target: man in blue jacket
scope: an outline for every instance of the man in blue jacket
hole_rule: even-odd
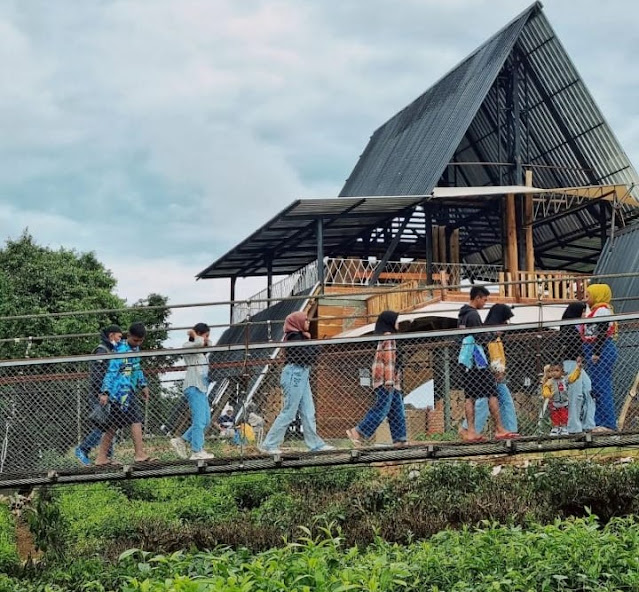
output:
[[[144,452],[142,432],[142,423],[143,419],[138,399],[138,391],[146,402],[149,396],[147,382],[141,367],[140,357],[136,356],[111,359],[102,384],[102,400],[109,403],[110,409],[107,428],[102,439],[95,465],[102,465],[110,464],[107,454],[116,429],[131,425],[131,432],[134,446],[136,462],[143,462],[153,460]],[[146,334],[146,327],[141,323],[133,323],[129,328],[127,340],[117,348],[117,353],[125,353],[138,352]]]
[[[91,462],[89,456],[91,450],[99,445],[105,429],[104,420],[106,416],[105,409],[106,400],[102,397],[102,385],[108,366],[108,359],[97,359],[90,362],[89,375],[89,420],[93,427],[86,437],[75,449],[75,457],[85,466],[89,466]],[[116,325],[112,325],[103,329],[100,336],[100,344],[91,352],[95,355],[102,355],[112,353],[120,343],[123,333],[120,327]],[[112,457],[112,446],[108,452],[108,457]]]
[[[476,337],[472,335],[466,337],[463,341],[459,358],[459,362],[463,367],[463,378],[465,398],[464,409],[468,427],[464,439],[471,442],[480,442],[486,439],[475,431],[475,400],[482,398],[488,398],[489,410],[494,422],[494,439],[505,439],[517,437],[517,433],[512,433],[505,429],[501,420],[495,380],[490,368],[483,346],[487,336],[479,333]],[[480,328],[483,324],[478,311],[484,308],[490,294],[484,286],[473,286],[470,292],[470,302],[462,307],[458,316],[458,328],[463,329]]]

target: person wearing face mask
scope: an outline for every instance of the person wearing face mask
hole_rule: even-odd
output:
[[[101,395],[102,383],[108,367],[108,360],[102,359],[96,359],[90,362],[89,375],[89,421],[92,425],[92,429],[74,451],[76,458],[85,466],[90,466],[91,462],[89,457],[91,450],[99,445],[105,430],[105,423],[107,415],[105,407],[107,402]],[[122,335],[122,329],[117,325],[110,325],[101,331],[99,345],[92,351],[93,355],[102,355],[112,353],[121,341]],[[107,454],[108,458],[112,457],[113,449],[111,445]]]
[[[387,309],[379,315],[375,325],[374,334],[388,337],[378,342],[372,366],[372,384],[376,398],[375,402],[358,425],[346,431],[347,436],[356,447],[363,444],[362,439],[369,440],[387,417],[393,443],[399,446],[406,442],[407,436],[405,412],[401,384],[403,365],[401,352],[397,349],[396,340],[392,337],[398,330],[398,313]]]
[[[134,446],[135,462],[144,462],[155,460],[145,453],[142,432],[142,423],[143,419],[137,396],[141,394],[144,400],[148,400],[149,392],[147,382],[141,367],[141,360],[139,356],[128,356],[124,358],[114,358],[110,360],[101,388],[101,400],[109,403],[110,407],[108,420],[95,463],[96,466],[114,464],[107,456],[116,430],[131,425],[131,433]],[[139,351],[146,335],[146,328],[143,323],[135,322],[129,328],[126,341],[118,346],[117,353],[127,354]]]
[[[179,457],[187,458],[188,454],[185,443],[190,443],[191,451],[190,460],[206,460],[214,458],[214,455],[204,450],[204,433],[210,424],[211,416],[207,392],[209,384],[207,356],[203,353],[189,353],[184,355],[184,360],[187,368],[183,385],[184,395],[188,402],[191,414],[191,425],[183,435],[172,438],[170,442]],[[198,323],[188,331],[188,341],[181,346],[185,349],[207,347],[209,343],[210,329],[206,323]]]
[[[598,319],[598,322],[581,325],[581,334],[584,345],[584,353],[586,370],[591,379],[593,395],[596,403],[595,415],[596,431],[613,431],[617,429],[612,383],[612,375],[617,356],[616,338],[617,334],[617,322],[607,322],[606,318],[614,314],[611,303],[612,299],[612,290],[607,284],[591,284],[586,291],[586,302],[590,312],[586,315],[586,319]]]

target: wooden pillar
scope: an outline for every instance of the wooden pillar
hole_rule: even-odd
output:
[[[441,262],[439,259],[440,254],[439,241],[439,225],[432,225],[433,249],[433,261],[437,263]]]
[[[532,274],[535,270],[533,232],[533,194],[528,194],[525,196],[524,219],[526,258],[526,271]],[[528,188],[533,186],[533,174],[532,170],[526,170],[525,175],[525,184]]]
[[[438,237],[439,253],[439,261],[444,264],[447,263],[447,251],[446,230],[446,226],[439,226],[438,231],[439,239]]]
[[[518,259],[517,236],[516,209],[515,194],[506,194],[506,215],[507,237],[508,269],[511,281],[518,281]],[[518,283],[507,290],[507,293],[512,293],[518,301],[520,292]]]

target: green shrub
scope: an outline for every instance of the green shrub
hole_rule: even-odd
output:
[[[16,568],[19,562],[16,541],[15,522],[7,506],[0,504],[0,572],[11,572]]]

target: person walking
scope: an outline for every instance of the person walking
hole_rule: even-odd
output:
[[[569,434],[577,434],[587,431],[591,431],[595,426],[595,402],[592,396],[592,385],[591,380],[582,364],[580,376],[572,383],[568,385],[568,419],[567,430]],[[584,361],[583,346],[579,325],[565,325],[560,327],[560,343],[561,357],[566,375],[571,375],[579,363]],[[568,305],[562,316],[562,320],[581,319],[585,313],[587,305],[583,302],[573,302]]]
[[[108,451],[112,443],[115,431],[126,426],[131,426],[131,431],[134,448],[134,457],[136,462],[145,462],[153,460],[145,452],[143,443],[142,426],[143,419],[138,400],[138,390],[146,402],[149,392],[147,382],[141,367],[140,356],[130,356],[125,358],[115,358],[110,360],[102,385],[102,395],[108,397],[110,407],[108,423],[101,441],[95,464],[97,466],[114,464],[108,457]],[[127,353],[138,352],[146,336],[146,328],[142,323],[136,322],[129,327],[127,338],[125,342],[121,342],[117,349],[117,353]]]
[[[471,442],[480,442],[486,439],[478,434],[475,423],[475,403],[477,399],[487,398],[489,411],[495,425],[495,439],[509,439],[519,435],[506,429],[502,422],[500,412],[495,379],[490,371],[488,361],[482,344],[488,341],[485,335],[479,334],[476,339],[474,335],[468,335],[463,339],[458,360],[463,367],[463,375],[465,399],[464,407],[467,424],[465,440]],[[460,329],[482,327],[482,322],[478,311],[484,308],[490,294],[484,286],[473,286],[470,292],[470,302],[462,307],[458,316],[458,325]]]
[[[179,458],[188,458],[186,443],[190,443],[191,451],[190,460],[206,460],[214,458],[213,454],[204,450],[204,434],[211,421],[211,415],[207,393],[209,384],[207,356],[203,353],[184,354],[184,361],[187,368],[183,384],[184,395],[188,402],[191,414],[191,425],[181,437],[177,436],[169,440]],[[188,331],[188,341],[182,345],[183,349],[208,347],[209,343],[210,327],[204,323],[198,323]]]
[[[401,353],[397,350],[396,339],[388,338],[378,342],[372,368],[372,384],[376,398],[375,402],[358,425],[346,431],[347,436],[356,447],[363,444],[362,439],[369,440],[384,420],[388,419],[392,442],[397,445],[405,443],[407,439],[405,412],[401,387],[401,382],[403,366]],[[398,313],[387,309],[379,315],[375,325],[374,334],[388,337],[398,332]]]
[[[307,447],[312,451],[332,451],[334,447],[324,442],[317,433],[314,402],[310,384],[310,371],[316,360],[317,352],[316,347],[292,347],[285,349],[286,362],[280,377],[280,384],[283,394],[283,408],[275,420],[263,442],[259,447],[260,451],[266,454],[277,454],[281,453],[280,447],[284,441],[287,429],[296,418],[298,411],[301,419],[304,440]],[[309,332],[310,322],[306,313],[301,310],[287,315],[284,324],[284,342],[296,342],[312,339]]]
[[[500,416],[505,429],[514,434],[518,432],[518,424],[514,401],[506,380],[506,359],[500,334],[498,331],[491,343],[498,344],[498,348],[502,353],[499,360],[493,360],[491,355],[491,369],[495,378]],[[511,307],[505,304],[497,303],[491,307],[483,324],[485,326],[496,326],[508,324],[514,313]],[[485,427],[489,413],[488,399],[483,397],[475,400],[475,429],[477,434],[481,434]],[[465,418],[459,432],[462,439],[467,439],[468,423]]]
[[[92,427],[84,439],[74,450],[76,458],[85,466],[90,466],[91,462],[89,457],[91,450],[99,445],[103,435],[108,417],[108,398],[103,395],[101,387],[108,367],[108,360],[102,359],[95,359],[90,362],[89,373],[89,414],[88,419]],[[101,331],[99,345],[92,351],[93,355],[102,355],[111,353],[116,349],[122,338],[122,329],[117,325],[110,325]],[[111,446],[107,453],[107,458],[112,458],[113,446]]]
[[[584,343],[584,349],[586,370],[592,380],[592,390],[596,405],[595,412],[596,431],[616,431],[617,425],[613,394],[612,374],[617,357],[617,348],[615,343],[617,334],[617,324],[605,320],[614,313],[611,303],[612,299],[612,289],[606,284],[591,284],[586,291],[586,302],[589,308],[586,319],[599,319],[599,322],[581,325],[581,332]]]

